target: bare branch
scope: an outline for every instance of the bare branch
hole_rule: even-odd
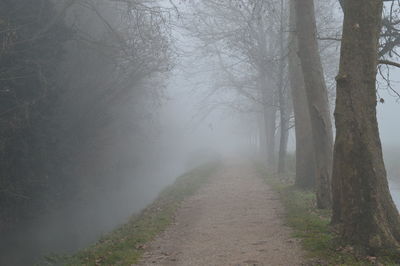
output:
[[[382,60],[378,60],[379,65],[380,64],[383,64],[392,66],[400,68],[400,63],[395,62],[393,61],[381,59]]]

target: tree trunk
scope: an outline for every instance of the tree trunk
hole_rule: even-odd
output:
[[[344,21],[341,54],[340,69],[337,78],[337,96],[335,114],[337,132],[334,153],[333,188],[333,212],[332,223],[337,226],[342,237],[355,245],[366,249],[370,254],[374,254],[385,249],[399,249],[400,231],[400,217],[391,197],[389,190],[383,158],[376,114],[376,82],[378,51],[378,44],[382,11],[382,0],[345,0],[344,5]]]
[[[260,81],[261,89],[263,100],[263,105],[264,119],[266,144],[267,160],[267,167],[274,171],[276,166],[275,165],[275,150],[276,116],[276,109],[274,105],[274,96],[273,90],[269,88],[266,81],[266,76],[260,77]]]
[[[267,160],[267,164],[268,168],[274,171],[276,167],[275,164],[276,163],[275,156],[275,146],[276,116],[276,112],[275,108],[265,107],[264,108],[264,114],[266,129],[266,138]]]
[[[323,73],[316,34],[317,34],[313,0],[291,0],[295,2],[297,33],[300,59],[305,85],[311,122],[313,144],[316,161],[316,182],[317,208],[331,208],[331,184],[333,135],[327,91]]]
[[[285,170],[286,166],[286,161],[288,140],[289,134],[289,118],[290,114],[289,109],[287,97],[285,90],[284,81],[285,61],[284,40],[284,7],[283,0],[281,0],[280,24],[279,41],[280,48],[279,51],[280,55],[279,62],[279,81],[278,85],[279,95],[280,124],[280,133],[278,163],[278,173],[282,174]]]
[[[279,144],[278,165],[278,173],[284,173],[286,168],[286,162],[287,150],[289,134],[289,111],[288,109],[286,95],[280,95],[279,94],[280,102],[280,133]],[[283,94],[283,92],[280,92],[280,94]]]
[[[275,106],[275,97],[273,88],[269,85],[270,81],[266,79],[270,77],[268,68],[262,60],[257,63],[258,79],[263,105],[263,109],[265,132],[266,157],[267,166],[271,171],[275,171],[276,165],[275,151],[276,147],[275,145],[276,141],[276,117],[277,109]],[[263,7],[263,1],[256,1],[255,11],[257,17],[261,17],[257,21],[257,29],[253,32],[258,43],[258,48],[257,54],[262,58],[267,57],[269,53],[268,48],[268,44],[262,19]]]
[[[295,122],[296,155],[296,173],[295,182],[296,186],[305,189],[312,189],[315,185],[315,177],[316,171],[315,158],[312,139],[311,122],[308,107],[308,103],[305,90],[304,81],[299,58],[297,54],[298,48],[297,41],[294,2],[290,1],[290,15],[289,46],[289,75]]]
[[[265,128],[264,111],[262,110],[260,110],[260,112],[257,116],[258,123],[259,139],[259,157],[262,158],[266,158],[267,156],[266,139],[266,135],[265,131],[266,127]]]

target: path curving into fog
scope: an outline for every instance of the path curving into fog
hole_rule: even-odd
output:
[[[290,236],[290,229],[284,225],[282,218],[282,208],[277,196],[261,179],[250,164],[230,162],[226,164],[212,177],[210,182],[195,195],[189,198],[183,203],[176,216],[175,221],[167,230],[148,246],[145,254],[139,265],[226,265],[283,265],[287,266],[294,265],[301,265],[303,254],[297,241]]]

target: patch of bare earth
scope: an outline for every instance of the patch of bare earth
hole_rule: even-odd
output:
[[[251,165],[243,163],[231,163],[226,165],[211,178],[210,182],[195,195],[185,200],[177,213],[174,223],[161,235],[148,246],[142,260],[139,265],[238,265],[302,265],[302,252],[297,241],[290,237],[290,229],[285,226],[282,219],[283,210],[276,193],[268,187],[251,167]]]

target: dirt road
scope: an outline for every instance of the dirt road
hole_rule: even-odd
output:
[[[282,208],[277,196],[261,179],[249,163],[226,163],[197,194],[189,198],[183,203],[176,216],[175,221],[169,228],[146,248],[146,252],[139,265],[205,265],[209,266],[216,265],[283,265],[287,266],[294,265],[302,265],[302,252],[297,241],[290,237],[290,229],[285,226],[282,217]]]

